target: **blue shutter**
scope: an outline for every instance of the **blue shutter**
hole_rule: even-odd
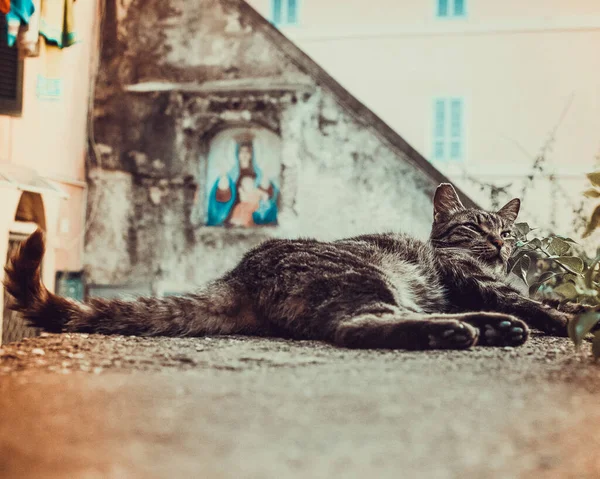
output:
[[[288,0],[288,3],[287,20],[289,24],[296,24],[297,22],[297,1],[295,0]]]
[[[441,17],[445,17],[448,16],[448,0],[438,0],[438,10],[437,15]]]
[[[461,160],[463,155],[462,149],[463,133],[463,103],[461,99],[452,99],[450,103],[450,158],[453,160]]]
[[[446,156],[445,151],[445,143],[446,105],[444,100],[436,100],[434,108],[434,139],[433,156],[435,160],[444,160]]]
[[[465,16],[464,0],[454,0],[454,13],[453,11],[454,16]]]
[[[281,6],[282,8],[281,0],[271,0],[272,6],[272,22],[276,25],[280,24],[281,22]]]

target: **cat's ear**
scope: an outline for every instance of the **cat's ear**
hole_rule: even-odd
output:
[[[520,199],[516,198],[510,201],[496,213],[510,223],[514,223],[518,215],[520,208]]]
[[[434,205],[434,220],[437,221],[442,218],[461,210],[465,209],[452,185],[448,183],[441,183],[436,190],[433,201]]]

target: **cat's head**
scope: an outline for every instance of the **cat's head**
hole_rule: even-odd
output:
[[[511,232],[520,208],[520,199],[513,199],[496,212],[489,212],[478,209],[464,207],[452,185],[445,183],[438,186],[434,198],[434,219],[430,239],[435,248],[457,248],[465,251],[485,263],[499,270],[504,269],[511,254],[514,243]]]

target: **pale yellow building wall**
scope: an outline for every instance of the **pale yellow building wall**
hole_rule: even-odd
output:
[[[87,118],[90,93],[90,76],[97,45],[98,2],[94,0],[82,0],[75,3],[75,27],[80,41],[74,45],[63,49],[46,45],[42,38],[39,57],[24,58],[23,101],[22,115],[18,117],[0,115],[0,164],[9,163],[34,170],[41,176],[54,180],[56,185],[68,195],[68,199],[45,201],[47,229],[55,233],[48,238],[53,250],[50,255],[56,255],[56,270],[79,270],[82,264],[84,218],[85,210],[85,168],[87,133]],[[38,97],[36,91],[38,76],[62,80],[62,93],[58,98],[49,100]],[[14,208],[9,208],[7,199],[5,208],[1,208],[0,214],[6,216],[5,223],[14,219]],[[0,263],[4,261],[2,253],[5,245],[0,246]],[[0,191],[6,195],[13,195]]]
[[[555,140],[548,156],[552,171],[560,178],[561,188],[569,192],[573,204],[577,203],[585,184],[583,174],[593,169],[600,147],[600,4],[592,0],[542,0],[520,1],[464,0],[467,14],[462,18],[437,18],[435,0],[376,0],[368,1],[298,0],[299,21],[297,25],[280,27],[281,31],[294,41],[343,85],[376,113],[428,159],[433,155],[433,102],[436,97],[463,97],[465,108],[464,140],[465,158],[459,162],[434,162],[435,166],[448,175],[485,206],[487,199],[465,177],[504,184],[513,183],[515,194],[519,194],[536,154],[555,130]],[[549,187],[539,184],[528,200],[530,204],[547,201]],[[271,9],[269,0],[249,0],[250,4],[269,19]],[[558,228],[569,229],[571,211],[566,206],[559,213]],[[551,221],[549,212],[542,212],[540,223]]]

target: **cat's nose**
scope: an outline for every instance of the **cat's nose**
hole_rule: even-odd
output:
[[[495,237],[491,237],[490,239],[489,237],[489,242],[493,245],[499,250],[501,249],[504,244],[504,241],[500,238]]]

